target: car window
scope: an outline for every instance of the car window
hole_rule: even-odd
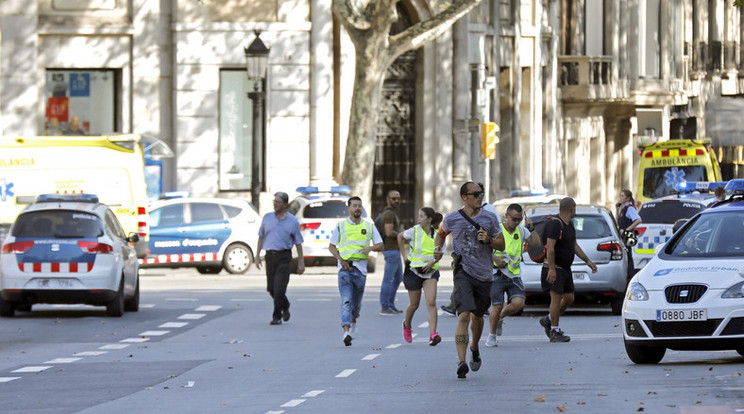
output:
[[[578,215],[572,219],[573,224],[576,230],[576,235],[577,239],[592,239],[612,236],[612,232],[606,220],[603,216],[593,215]],[[543,221],[548,219],[548,216],[532,216],[531,219],[535,223]],[[557,217],[557,215],[553,215],[550,217]]]
[[[666,250],[671,256],[684,257],[709,257],[732,256],[744,256],[744,216],[744,211],[736,211],[711,214],[705,214],[700,216],[692,223],[686,227],[683,232]]]
[[[212,203],[191,203],[191,222],[198,222],[215,221],[224,220],[224,217],[219,205]]]
[[[653,198],[675,193],[675,185],[681,181],[695,182],[696,181],[708,181],[706,167],[703,165],[687,165],[689,166],[647,168],[644,170],[643,187],[643,196],[649,198]]]
[[[54,211],[44,211],[32,212],[20,215],[16,220],[13,228],[12,235],[16,237],[53,238],[96,238],[103,235],[103,229],[101,221],[96,215],[84,212],[65,210],[58,210]]]
[[[347,209],[346,202],[342,200],[328,200],[326,201],[322,201],[310,203],[304,208],[302,216],[305,218],[317,219],[322,218],[345,218],[349,214]]]
[[[124,232],[114,214],[110,211],[106,211],[105,220],[105,224],[110,233],[120,238],[126,238]]]
[[[703,205],[695,202],[671,200],[665,201],[653,201],[642,204],[639,213],[643,223],[668,224],[672,224],[678,220],[684,218],[690,218],[705,208]]]
[[[238,207],[225,205],[222,205],[222,207],[229,218],[233,218],[237,216],[241,213],[242,209]]]
[[[301,203],[295,200],[290,203],[288,208],[288,212],[296,216],[301,206]]]
[[[169,226],[182,225],[185,223],[183,211],[183,204],[174,204],[172,205],[168,205],[154,210],[150,212],[151,224],[153,226]]]

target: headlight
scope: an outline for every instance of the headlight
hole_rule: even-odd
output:
[[[644,286],[638,282],[634,282],[629,285],[626,295],[626,299],[632,301],[645,301],[649,299],[649,296]]]
[[[744,298],[744,282],[740,282],[731,287],[724,292],[721,297],[724,298]]]

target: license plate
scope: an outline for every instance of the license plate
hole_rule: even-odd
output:
[[[657,316],[656,320],[659,322],[692,321],[703,321],[707,320],[707,309],[689,309],[687,310],[657,310]]]
[[[572,277],[573,275],[573,280],[583,280],[587,279],[587,273],[583,272],[573,272]]]
[[[37,288],[42,289],[64,289],[73,288],[74,284],[73,280],[69,279],[37,279]]]

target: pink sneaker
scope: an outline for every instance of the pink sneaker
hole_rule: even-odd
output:
[[[412,328],[406,328],[405,325],[405,321],[403,321],[403,336],[406,342],[411,343],[413,338],[412,337]]]
[[[430,336],[429,346],[434,346],[441,342],[441,338],[439,334],[437,332],[433,332]]]

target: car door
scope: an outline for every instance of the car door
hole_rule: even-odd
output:
[[[128,241],[123,229],[118,220],[112,211],[107,210],[105,216],[105,225],[106,231],[113,243],[116,243],[116,249],[120,250],[121,254],[121,265],[125,280],[125,291],[129,292],[133,292],[136,285],[136,281],[138,266],[138,262],[135,249]]]
[[[182,243],[185,252],[193,254],[196,253],[206,254],[211,253],[218,253],[226,240],[230,237],[231,231],[231,227],[223,211],[217,203],[202,202],[192,202],[187,204],[188,222],[186,226],[188,230],[184,236]]]
[[[151,224],[150,229],[149,252],[148,256],[168,255],[185,253],[183,245],[183,241],[187,235],[188,228],[186,225],[186,219],[184,209],[185,203],[175,203],[156,208],[150,211],[150,216]]]

